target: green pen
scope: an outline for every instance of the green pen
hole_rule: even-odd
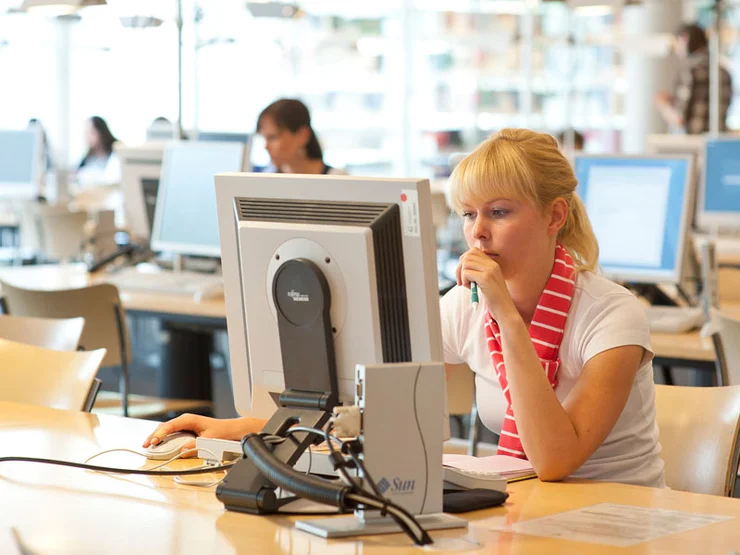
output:
[[[472,302],[474,309],[477,308],[478,302],[479,302],[478,293],[477,283],[475,282],[471,282],[471,296]]]

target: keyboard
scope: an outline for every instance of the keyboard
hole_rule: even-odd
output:
[[[213,298],[223,297],[223,281],[222,276],[214,274],[205,274],[187,271],[177,272],[165,270],[153,272],[143,272],[136,268],[129,267],[109,275],[107,281],[126,291],[131,291],[193,297],[197,301]]]
[[[700,327],[704,324],[705,318],[703,310],[700,308],[665,306],[648,306],[646,309],[650,330],[655,332],[676,333],[684,333],[696,328]]]

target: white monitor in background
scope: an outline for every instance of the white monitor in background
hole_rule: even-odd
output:
[[[157,194],[159,186],[162,161],[165,143],[150,143],[145,145],[135,146],[113,146],[121,161],[122,175],[121,187],[124,198],[124,205],[126,226],[135,240],[149,240],[153,224]]]
[[[711,231],[725,231],[736,232],[740,231],[740,137],[726,137],[707,138],[705,149],[705,164],[699,198],[699,207],[697,215],[697,222],[699,229]]]
[[[690,225],[693,202],[693,162],[690,156],[584,156],[576,157],[575,171],[579,182],[577,191],[584,203],[599,244],[599,263],[605,275],[613,280],[640,283],[681,283],[688,261]]]
[[[706,135],[687,135],[665,134],[652,134],[647,136],[647,153],[661,155],[691,155],[699,159],[703,157],[706,139]]]
[[[24,130],[0,130],[0,200],[26,200],[35,199],[41,192],[41,181],[44,174],[45,164],[42,133],[37,126]]]
[[[430,188],[427,180],[267,174],[224,174],[215,177],[233,388],[236,409],[242,414],[268,417],[277,409],[270,395],[283,393],[297,364],[300,368],[298,379],[311,391],[325,391],[327,383],[311,383],[324,375],[325,366],[317,363],[322,354],[305,355],[299,347],[333,349],[339,399],[345,403],[353,404],[356,364],[441,361],[442,357],[435,237],[432,222]],[[321,298],[328,298],[328,328],[320,325],[312,339],[290,336],[294,332],[277,311],[275,299],[284,317],[296,322],[306,319],[321,324],[325,317],[309,318]],[[316,284],[320,279],[310,272],[318,272],[327,283],[324,292]]]
[[[219,235],[214,184],[214,177],[217,173],[243,171],[249,167],[248,145],[240,143],[193,142],[172,142],[165,147],[151,241],[152,250],[184,255],[220,257]]]

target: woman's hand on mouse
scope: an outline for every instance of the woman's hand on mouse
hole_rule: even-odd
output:
[[[200,437],[233,440],[239,440],[248,433],[260,431],[266,421],[250,418],[217,419],[188,413],[173,419],[158,426],[153,433],[148,436],[142,445],[144,448],[157,445],[168,435],[181,431],[191,431]],[[196,448],[194,440],[183,447],[183,451]],[[193,451],[185,456],[195,456],[197,452]]]

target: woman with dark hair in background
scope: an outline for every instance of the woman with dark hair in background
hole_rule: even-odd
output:
[[[659,92],[655,99],[657,108],[664,120],[672,130],[678,130],[688,134],[699,134],[708,132],[710,128],[710,65],[707,36],[704,30],[696,24],[687,24],[680,27],[676,34],[675,53],[680,60],[681,66],[674,94]],[[719,132],[727,131],[727,116],[732,97],[732,80],[729,72],[721,66],[719,84],[720,91],[719,120]]]
[[[113,145],[117,140],[110,130],[105,120],[97,116],[93,116],[88,121],[86,135],[88,151],[78,167],[77,176],[78,183],[83,186],[108,185],[120,183],[121,177],[121,161],[113,151]]]
[[[257,132],[263,136],[274,170],[279,173],[304,174],[323,174],[346,175],[345,171],[328,166],[323,160],[323,152],[316,135],[312,128],[309,111],[304,103],[296,99],[280,99],[267,106],[260,114],[257,124]]]

